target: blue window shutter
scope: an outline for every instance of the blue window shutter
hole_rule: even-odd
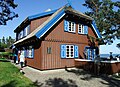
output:
[[[66,58],[66,45],[61,45],[61,58]]]
[[[34,58],[34,49],[32,49],[32,56],[30,57]]]
[[[94,60],[96,56],[95,51],[95,49],[93,49],[92,52],[93,57],[92,60]]]
[[[67,20],[64,20],[64,31],[68,31],[69,23]]]
[[[88,59],[89,61],[90,59],[90,49],[87,49]]]
[[[92,59],[93,61],[95,56],[94,53],[94,48],[92,51]]]
[[[88,34],[88,26],[84,26],[84,34]]]
[[[26,57],[29,57],[29,50],[27,48],[26,53]]]
[[[74,57],[77,58],[79,57],[79,53],[78,46],[75,45],[74,48]]]

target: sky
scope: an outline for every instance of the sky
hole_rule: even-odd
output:
[[[15,18],[11,21],[9,21],[8,20],[7,25],[3,26],[4,25],[0,26],[0,38],[4,37],[2,36],[9,37],[7,36],[12,36],[12,38],[15,38],[15,34],[14,31],[19,24],[28,16],[34,15],[40,13],[41,13],[49,9],[53,10],[56,9],[57,9],[63,6],[68,3],[68,0],[14,0],[17,5],[18,3],[18,7],[14,10],[12,10],[16,13],[18,13],[19,17],[17,18]],[[117,43],[120,42],[120,40],[115,40],[113,44],[111,45],[105,45],[100,46],[100,53],[103,54],[109,54],[109,52],[111,52],[112,50],[113,54],[120,54],[120,51],[116,46]],[[82,6],[82,5],[84,2],[84,0],[70,0],[74,9],[84,13],[84,12],[88,10],[86,7]]]

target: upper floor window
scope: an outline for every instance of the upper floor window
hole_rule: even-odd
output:
[[[73,32],[74,33],[76,29],[75,30],[76,26],[75,28],[75,23],[70,21],[64,20],[64,30],[68,32]]]
[[[78,33],[80,34],[84,34],[84,26],[82,24],[78,24]]]
[[[27,27],[22,30],[20,30],[22,31],[18,33],[18,39],[20,39],[26,36],[30,33],[30,26],[28,25]]]
[[[67,31],[71,32],[75,32],[75,23],[70,21],[68,22],[69,26],[69,30]]]
[[[23,36],[23,32],[22,30],[19,34],[18,32],[18,39],[21,39]]]
[[[82,24],[78,24],[78,33],[81,34],[88,34],[88,26]]]

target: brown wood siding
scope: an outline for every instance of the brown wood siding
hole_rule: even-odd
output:
[[[87,35],[82,34],[78,34],[78,24],[76,24],[76,33],[64,32],[64,21],[63,20],[53,28],[56,28],[49,33],[48,34],[45,38],[45,40],[55,41],[66,42],[75,43],[88,44],[88,40]],[[94,33],[90,27],[89,28],[89,32],[88,30],[89,35],[95,36]]]
[[[60,54],[60,45],[62,44],[66,44],[77,45],[79,48],[79,58],[84,58],[84,50],[85,46],[86,46],[90,45],[88,43],[88,39],[87,35],[79,34],[78,33],[78,24],[76,24],[76,33],[74,33],[64,32],[64,21],[62,20],[53,27],[51,28],[55,28],[53,30],[48,32],[45,37],[44,40],[43,42],[42,40],[42,53],[43,51],[42,60],[43,58],[42,63],[42,67],[43,71],[45,69],[63,68],[66,67],[64,66],[71,67],[75,66],[74,62],[74,58],[70,59],[70,58],[68,59],[64,58],[66,59],[61,59]],[[88,30],[89,35],[90,35],[94,37],[95,37],[94,33],[90,27],[89,28],[89,32]],[[47,47],[51,47],[52,48],[52,52],[51,54],[47,54]]]
[[[120,62],[112,63],[105,63],[101,62],[100,67],[100,73],[103,74],[111,74],[120,73],[120,67],[119,69],[120,65]],[[95,66],[94,62],[90,61],[92,62],[88,61],[90,62],[86,61],[76,61],[75,59],[75,67],[84,69],[88,71],[96,73],[95,72]]]
[[[38,69],[41,69],[42,66],[42,51],[41,50],[42,47],[41,46],[38,49],[36,47],[34,48],[34,58],[26,58],[27,59],[27,65]],[[40,44],[37,44],[37,45],[40,45]],[[35,46],[36,46],[36,45]]]
[[[60,68],[64,68],[65,66],[69,67],[73,67],[74,65],[74,58],[70,59],[71,58],[67,59],[62,59],[60,56],[60,45],[62,44],[66,44],[66,43],[56,42],[43,41],[41,47],[42,45],[42,52],[43,54],[42,59],[43,57],[42,62],[42,69],[51,69]],[[48,54],[47,51],[47,47],[51,47],[51,54]],[[73,44],[71,43],[67,43],[68,44]]]
[[[53,27],[52,26],[53,30],[48,31],[47,34],[46,33],[45,38],[41,39],[44,40],[40,43],[41,42],[37,42],[38,44],[36,45],[40,45],[40,47],[36,49],[35,48],[34,55],[34,59],[31,59],[27,58],[27,65],[31,66],[38,69],[44,70],[48,69],[63,68],[66,66],[68,67],[72,67],[75,66],[74,58],[68,59],[64,58],[66,59],[61,59],[60,54],[60,45],[62,44],[66,44],[77,45],[79,48],[79,58],[84,58],[84,54],[83,54],[85,46],[86,46],[90,45],[88,43],[88,39],[87,35],[79,34],[78,33],[78,24],[76,24],[76,33],[74,33],[64,32],[64,21],[62,18],[62,20]],[[45,21],[48,17],[46,17],[44,18],[35,20],[31,22],[31,31],[32,31]],[[89,32],[88,30],[89,35],[90,35],[95,37],[94,33],[90,27],[89,28]],[[50,54],[47,53],[47,47],[51,47],[51,49],[52,53]]]
[[[44,41],[43,40],[41,47],[42,45],[42,54],[43,52],[42,57],[42,68],[43,70],[48,69],[63,68],[66,66],[68,67],[72,67],[75,66],[74,59],[75,58],[68,58],[62,59],[60,56],[60,47],[62,44],[73,45],[77,45],[79,48],[78,47],[79,51],[79,58],[84,58],[83,51],[84,53],[84,48],[86,45],[87,44],[82,44],[70,43],[58,42]],[[51,47],[51,52],[53,53],[49,54],[47,52],[47,47]]]
[[[30,33],[38,27],[47,20],[50,16],[47,16],[45,17],[31,21],[30,28]]]
[[[89,27],[88,32],[88,34],[94,37],[96,37],[95,33],[92,31],[94,30]]]

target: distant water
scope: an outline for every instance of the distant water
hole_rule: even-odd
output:
[[[109,54],[100,54],[100,57],[103,58],[107,58],[111,55]],[[116,55],[120,55],[120,54],[112,54],[113,56],[114,59]]]

